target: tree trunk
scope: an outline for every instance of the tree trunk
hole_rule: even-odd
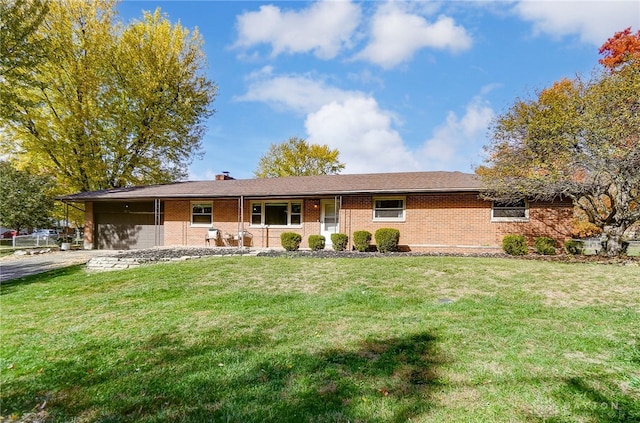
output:
[[[603,229],[604,241],[606,245],[603,251],[605,255],[612,257],[615,256],[620,256],[623,252],[623,244],[622,239],[623,235],[627,228],[628,227],[623,225],[617,226],[605,225]]]

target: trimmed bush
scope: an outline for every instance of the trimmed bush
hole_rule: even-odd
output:
[[[567,240],[564,244],[565,250],[568,254],[573,255],[582,255],[584,252],[584,242],[579,240],[575,240],[571,239],[572,240]]]
[[[503,250],[506,254],[513,255],[526,255],[528,252],[528,250],[526,242],[526,238],[522,235],[511,234],[507,235],[503,238],[502,245]]]
[[[354,245],[356,250],[360,252],[366,252],[369,247],[369,245],[372,235],[369,231],[355,231],[353,234],[353,239]]]
[[[333,245],[333,249],[337,251],[343,251],[345,250],[348,243],[348,237],[346,234],[340,233],[335,233],[331,234],[331,240]]]
[[[543,255],[556,255],[556,240],[552,238],[546,237],[537,237],[534,242],[534,247],[537,253]]]
[[[324,236],[320,235],[310,235],[308,238],[309,249],[316,251],[319,250],[323,250],[325,247],[325,242],[326,240]]]
[[[378,251],[382,253],[390,252],[398,250],[398,246],[400,234],[399,230],[392,228],[381,228],[375,231],[375,239]]]
[[[292,232],[285,232],[280,235],[282,247],[286,249],[284,250],[290,251],[294,251],[298,250],[302,239],[302,235]]]

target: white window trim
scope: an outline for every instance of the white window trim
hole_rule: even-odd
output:
[[[213,202],[211,201],[191,201],[190,206],[190,226],[193,227],[207,227],[207,228],[212,226],[214,221],[213,218]],[[194,215],[193,210],[194,205],[210,205],[211,207],[211,223],[194,223],[193,219]],[[206,214],[201,214],[204,215],[208,215]]]
[[[373,221],[378,222],[406,222],[406,197],[402,196],[395,196],[393,197],[374,197],[372,204],[372,213]],[[384,217],[376,217],[376,209],[375,205],[377,200],[402,200],[402,216],[394,218]]]
[[[524,217],[494,217],[494,212],[496,209],[496,205],[495,207],[496,201],[492,202],[491,211],[491,222],[529,222],[529,202],[526,200],[524,200]],[[517,208],[515,207],[498,207],[499,209]]]
[[[260,201],[252,201],[250,204],[251,216],[250,227],[257,228],[302,228],[304,223],[304,215],[303,217],[304,203],[302,200],[264,200]],[[266,205],[272,203],[287,203],[287,225],[269,225],[265,223]],[[300,204],[300,213],[295,213],[300,215],[300,224],[291,224],[292,208],[292,204]],[[253,207],[256,203],[261,205],[261,224],[253,224]]]

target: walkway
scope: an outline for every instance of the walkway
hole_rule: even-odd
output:
[[[80,250],[76,251],[56,251],[34,255],[11,255],[0,258],[0,282],[3,282],[22,277],[80,264],[84,264],[93,257],[117,254],[120,251],[90,250]]]

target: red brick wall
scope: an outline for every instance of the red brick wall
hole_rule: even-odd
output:
[[[405,222],[373,222],[373,196],[343,196],[340,214],[340,232],[348,234],[351,241],[353,231],[366,230],[374,234],[377,229],[384,227],[397,228],[400,232],[400,243],[414,251],[455,251],[475,249],[499,249],[504,235],[511,233],[525,234],[533,242],[534,237],[546,235],[562,241],[570,238],[572,214],[571,203],[530,203],[529,222],[491,222],[491,202],[480,200],[475,192],[456,194],[434,194],[406,195]],[[264,228],[251,226],[251,201],[244,201],[244,228],[252,234],[251,246],[258,248],[281,248],[280,237],[281,232],[297,232],[303,237],[301,248],[308,248],[308,236],[320,233],[320,199],[308,199],[303,201],[303,226],[298,228]],[[190,222],[191,201],[185,200],[167,201],[165,203],[165,246],[177,245],[203,246],[208,227],[193,227]],[[202,200],[196,201],[211,201],[213,205],[213,226],[223,233],[237,233],[240,227],[238,222],[239,200]]]
[[[412,250],[456,250],[472,248],[500,248],[503,236],[512,232],[526,235],[531,243],[536,236],[550,236],[562,241],[570,238],[572,210],[571,203],[530,203],[529,222],[491,222],[491,202],[481,200],[476,193],[462,193],[460,194],[430,194],[406,196],[405,222],[373,221],[373,196],[344,197],[341,215],[341,230],[351,237],[354,231],[366,230],[374,234],[377,229],[385,227],[395,228],[400,231],[400,244],[408,247]]]

